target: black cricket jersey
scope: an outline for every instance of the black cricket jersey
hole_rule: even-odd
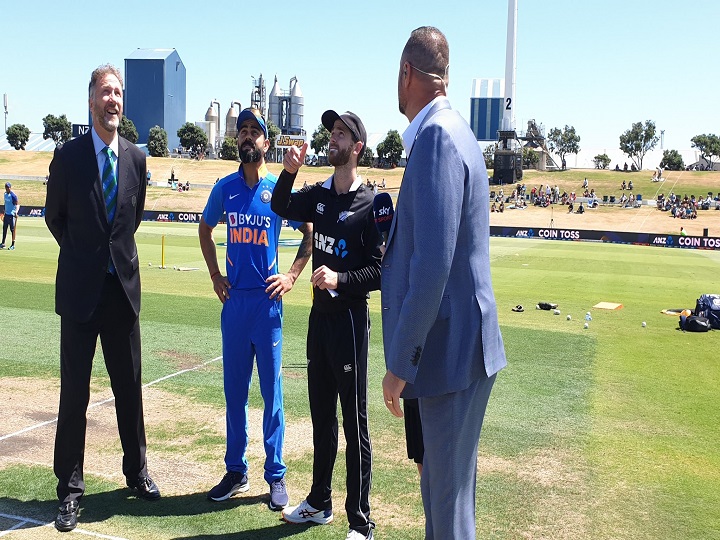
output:
[[[365,305],[370,291],[380,289],[381,238],[374,222],[373,209],[374,193],[363,184],[359,177],[347,194],[336,194],[332,176],[324,182],[308,186],[296,192],[291,192],[296,175],[283,170],[273,192],[271,209],[285,219],[313,223],[313,249],[312,270],[324,265],[338,273],[337,297],[333,298],[328,291],[314,288],[313,306],[323,312],[335,312],[357,305]]]

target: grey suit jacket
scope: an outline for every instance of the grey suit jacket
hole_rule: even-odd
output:
[[[138,254],[134,235],[142,220],[146,191],[146,157],[134,144],[120,137],[119,141],[117,206],[112,226],[108,223],[100,176],[91,134],[87,134],[66,143],[56,150],[50,166],[50,174],[47,188],[45,221],[60,247],[56,280],[56,312],[78,322],[85,322],[90,318],[100,300],[109,259],[111,255],[119,279],[136,315],[139,313],[141,296]]]
[[[433,105],[419,130],[404,175],[382,265],[382,315],[386,366],[394,374],[407,382],[403,397],[427,397],[463,390],[479,378],[493,375],[506,365],[504,347],[498,324],[497,309],[491,284],[489,252],[489,191],[488,178],[481,149],[466,121],[443,100]]]

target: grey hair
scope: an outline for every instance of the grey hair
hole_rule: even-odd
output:
[[[123,78],[119,70],[113,64],[104,64],[95,69],[92,73],[89,84],[89,96],[92,98],[94,94],[95,87],[99,81],[103,79],[107,75],[111,74],[115,76],[120,83],[121,87],[124,87],[124,83]]]

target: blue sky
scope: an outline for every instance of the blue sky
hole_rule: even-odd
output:
[[[261,73],[268,81],[268,94],[275,74],[284,90],[295,75],[305,96],[305,129],[312,134],[324,109],[352,110],[362,118],[369,133],[384,133],[393,128],[403,132],[408,122],[397,110],[396,86],[399,55],[411,30],[426,23],[440,28],[449,39],[451,56],[449,96],[452,103],[469,121],[469,98],[474,78],[504,78],[507,1],[497,0],[447,2],[368,0],[362,2],[260,3],[129,0],[123,3],[31,1],[3,0],[1,9],[0,94],[9,94],[8,124],[23,123],[33,131],[42,131],[42,116],[66,114],[73,123],[87,123],[87,85],[91,70],[107,61],[123,69],[125,57],[136,48],[176,48],[187,69],[187,121],[202,120],[212,98],[220,101],[223,119],[232,99],[249,105],[252,79]],[[519,0],[516,93],[516,126],[523,130],[530,117],[549,128],[574,125],[581,138],[581,147],[617,148],[619,135],[637,121],[653,120],[665,131],[664,148],[688,149],[692,135],[720,132],[720,72],[717,60],[717,26],[720,19],[720,4],[717,0],[673,1],[666,0],[542,1]]]

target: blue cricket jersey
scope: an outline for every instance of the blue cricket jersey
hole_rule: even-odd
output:
[[[4,194],[4,198],[5,214],[13,216],[17,214],[15,209],[18,203],[18,199],[14,192],[10,191],[8,194],[7,190]]]
[[[241,289],[267,288],[265,281],[269,276],[280,272],[278,266],[278,242],[283,219],[270,210],[270,203],[277,179],[263,166],[260,171],[260,181],[251,189],[245,182],[242,166],[238,171],[218,181],[213,188],[203,213],[203,219],[211,227],[216,227],[223,213],[227,213],[227,245],[226,268],[228,279],[232,288]],[[291,222],[292,227],[296,228],[301,224]]]

